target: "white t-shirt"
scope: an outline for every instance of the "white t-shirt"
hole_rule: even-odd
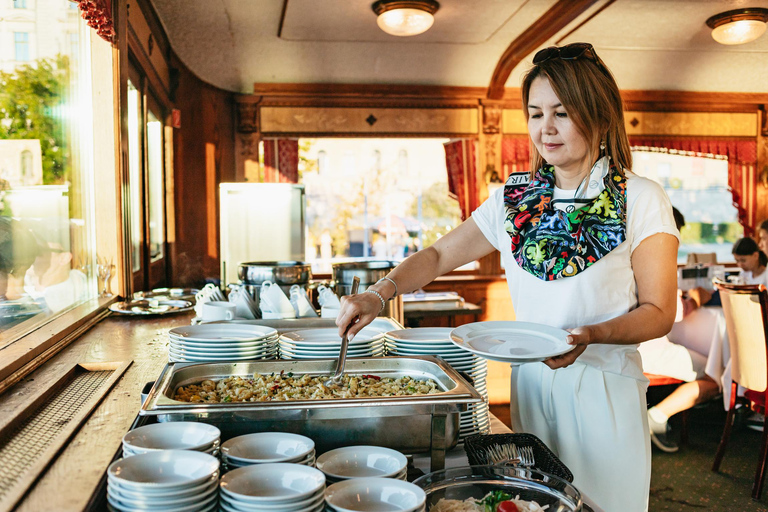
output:
[[[632,251],[646,238],[658,233],[667,233],[679,238],[672,213],[671,204],[661,185],[627,171],[627,236],[625,241],[590,267],[576,275],[551,281],[543,281],[520,268],[511,251],[510,237],[504,228],[505,214],[503,199],[503,188],[499,188],[479,207],[473,212],[472,217],[483,234],[501,254],[517,320],[544,324],[565,329],[603,322],[624,314],[636,307],[638,302],[637,288],[630,258]],[[577,360],[605,371],[643,380],[641,360],[635,345],[591,344]],[[579,197],[595,197],[603,188],[602,181],[590,178],[586,193],[579,193]],[[574,196],[574,191],[554,190],[553,199]],[[554,202],[555,207],[566,209],[569,202]],[[601,162],[597,162],[592,172],[593,178],[597,169]]]
[[[757,285],[761,284],[768,287],[768,267],[759,275],[755,277],[751,271],[742,271],[742,278],[744,279],[744,283],[748,285]]]

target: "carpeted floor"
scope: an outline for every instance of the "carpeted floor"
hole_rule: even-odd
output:
[[[719,473],[712,473],[711,468],[725,419],[722,402],[718,400],[695,408],[689,412],[689,442],[672,455],[653,448],[651,488],[649,511],[700,512],[768,512],[768,484],[760,500],[756,502],[751,499],[751,489],[757,464],[758,453],[762,433],[747,428],[742,415],[738,415]],[[509,425],[508,406],[491,406],[491,412]],[[674,433],[679,435],[680,425],[678,418],[673,418]]]

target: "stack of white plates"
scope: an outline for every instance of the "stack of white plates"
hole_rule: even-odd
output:
[[[240,324],[203,324],[174,328],[169,331],[169,362],[200,362],[250,360],[263,359],[276,359],[277,353],[277,331],[273,328],[256,325]]]
[[[208,512],[217,509],[219,469],[219,461],[211,455],[194,451],[180,450],[165,450],[140,454],[119,460],[111,464],[108,469],[108,480],[107,497],[110,510],[123,512],[140,511]]]
[[[339,356],[341,341],[337,328],[318,328],[282,333],[279,339],[280,353],[280,359],[314,359],[335,358]],[[364,328],[349,342],[347,354],[348,358],[363,357],[384,356],[384,339],[379,330]]]
[[[405,481],[407,472],[407,458],[401,453],[392,449],[375,446],[349,446],[328,451],[317,458],[316,467],[324,473],[329,484],[343,480],[369,477],[392,478]]]
[[[434,355],[442,357],[448,364],[456,370],[465,373],[471,378],[475,388],[485,399],[484,403],[470,405],[467,411],[460,413],[460,440],[470,435],[488,433],[490,428],[487,385],[486,379],[488,371],[486,359],[456,346],[451,340],[450,335],[452,328],[414,328],[387,332],[385,335],[387,355],[405,356],[422,355]]]
[[[314,466],[315,460],[315,444],[310,438],[292,433],[270,432],[264,432],[244,435],[232,438],[225,442],[221,448],[222,462],[226,471],[250,465],[281,462],[299,464],[309,466]]]
[[[216,456],[219,449],[221,432],[217,427],[203,423],[193,422],[169,422],[146,425],[135,429],[125,434],[122,442],[123,456],[127,457],[144,453],[162,450],[191,450],[210,454]]]
[[[423,489],[411,483],[387,478],[368,477],[345,480],[329,485],[325,492],[325,500],[328,507],[327,510],[333,512],[372,512],[377,511],[400,512],[421,512],[426,510],[426,495]]]
[[[229,512],[321,512],[324,507],[325,476],[317,469],[303,465],[286,463],[271,463],[245,466],[226,473],[222,478],[220,484],[220,506],[222,511]]]

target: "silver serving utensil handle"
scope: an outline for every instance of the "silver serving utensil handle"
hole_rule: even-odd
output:
[[[346,328],[342,337],[339,356],[334,374],[322,384],[326,387],[336,387],[341,383],[346,359],[348,344],[348,335],[350,328],[355,324],[354,318]],[[354,276],[351,291],[351,295],[357,294],[360,281],[359,277]]]

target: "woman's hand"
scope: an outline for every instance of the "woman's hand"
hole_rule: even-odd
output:
[[[570,345],[574,345],[574,349],[566,353],[559,356],[553,357],[542,362],[552,369],[564,368],[574,363],[579,356],[585,351],[588,345],[597,342],[597,328],[594,326],[585,326],[566,330],[571,334],[565,339]]]
[[[369,293],[361,293],[356,295],[344,296],[340,298],[341,309],[336,319],[336,324],[339,328],[339,336],[342,337],[348,326],[352,323],[355,324],[350,328],[348,336],[349,341],[363,328],[372,322],[377,316],[381,310],[381,301],[375,294]]]

